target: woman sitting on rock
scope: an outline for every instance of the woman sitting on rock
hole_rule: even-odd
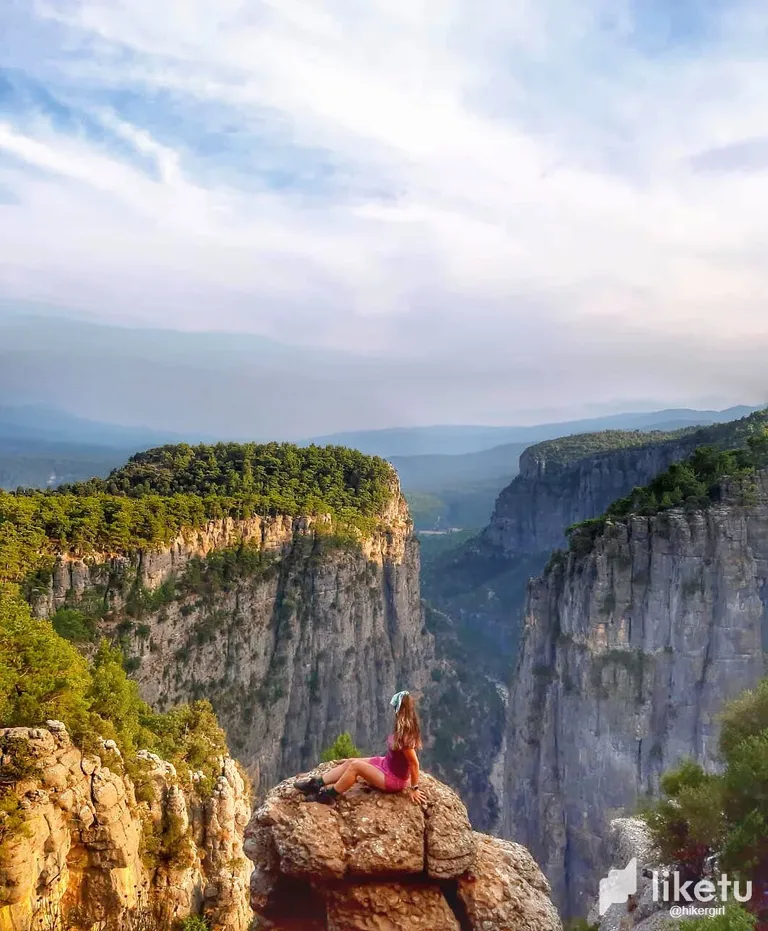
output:
[[[359,778],[375,788],[388,792],[398,792],[408,789],[415,804],[424,800],[418,788],[420,767],[416,751],[422,747],[419,722],[413,699],[408,691],[401,691],[393,696],[390,703],[395,710],[394,732],[388,739],[388,751],[386,755],[368,758],[355,758],[344,761],[324,774],[297,780],[294,784],[297,789],[309,795],[314,795],[314,801],[326,804],[333,804],[338,796],[350,789]]]

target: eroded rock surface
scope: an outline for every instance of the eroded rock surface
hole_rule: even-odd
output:
[[[202,799],[192,787],[182,787],[173,766],[150,754],[144,754],[144,778],[140,802],[132,779],[124,774],[121,756],[108,740],[99,756],[87,756],[73,745],[63,723],[49,722],[47,728],[13,728],[0,730],[0,781],[5,819],[0,825],[3,842],[0,852],[0,930],[9,931],[60,927],[89,929],[97,923],[113,922],[116,929],[125,913],[151,915],[158,927],[171,927],[175,920],[191,914],[206,914],[211,928],[220,931],[244,931],[251,921],[246,896],[250,867],[243,853],[242,834],[250,812],[249,792],[233,760],[221,759],[221,774],[210,797]]]
[[[385,794],[359,785],[330,807],[308,801],[287,781],[276,787],[253,816],[246,830],[244,850],[256,865],[251,887],[251,904],[257,915],[257,928],[278,931],[323,931],[513,931],[561,931],[561,922],[549,898],[549,886],[525,848],[473,832],[464,805],[451,789],[424,773],[421,782],[425,802],[416,806],[407,793]]]

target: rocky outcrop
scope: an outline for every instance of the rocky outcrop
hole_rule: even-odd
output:
[[[331,808],[307,801],[286,781],[272,791],[246,828],[245,851],[256,865],[251,884],[251,903],[258,917],[258,927],[275,931],[442,931],[561,931],[561,922],[549,898],[549,886],[525,848],[473,832],[462,802],[448,787],[424,774],[421,780],[425,801],[423,809],[404,794],[385,794],[357,785]]]
[[[552,883],[555,900],[568,915],[583,914],[606,865],[601,842],[611,816],[633,810],[640,795],[657,790],[659,775],[685,757],[693,757],[709,768],[717,767],[718,716],[725,702],[758,682],[764,673],[764,651],[768,638],[768,475],[762,474],[753,489],[724,489],[722,500],[703,511],[674,510],[611,524],[593,540],[579,534],[568,553],[554,559],[543,576],[531,585],[516,673],[510,698],[503,831],[529,846]]]
[[[433,642],[423,623],[419,584],[419,555],[405,501],[396,488],[374,531],[339,540],[329,518],[255,517],[246,521],[219,520],[200,530],[187,532],[161,551],[140,553],[130,559],[101,557],[98,561],[58,560],[50,587],[36,603],[38,613],[48,613],[62,605],[86,605],[95,598],[108,615],[102,629],[121,639],[144,699],[159,709],[202,696],[212,702],[235,756],[244,762],[257,789],[269,787],[286,774],[313,764],[342,731],[350,731],[358,746],[373,751],[383,743],[391,723],[390,694],[406,685],[417,692],[429,679]]]
[[[5,931],[66,927],[71,929],[122,928],[132,915],[143,918],[135,927],[170,928],[175,920],[191,914],[205,914],[212,930],[245,931],[251,921],[246,904],[250,867],[243,855],[242,836],[250,811],[249,792],[232,759],[221,759],[221,773],[209,798],[204,798],[191,786],[183,787],[172,765],[146,752],[136,765],[142,775],[140,792],[112,741],[106,742],[98,755],[86,755],[73,745],[63,723],[49,722],[46,728],[13,728],[0,731],[0,930]]]

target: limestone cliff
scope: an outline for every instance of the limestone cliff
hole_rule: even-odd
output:
[[[531,446],[520,457],[520,474],[500,495],[490,522],[479,541],[491,552],[507,559],[550,552],[565,545],[565,531],[569,526],[603,514],[614,501],[647,484],[672,464],[686,458],[697,448],[706,444],[730,449],[742,445],[753,432],[765,426],[768,414],[763,410],[737,421],[669,434],[614,431],[562,438]]]
[[[531,585],[509,711],[503,830],[531,848],[553,885],[554,900],[569,914],[583,914],[601,870],[601,842],[610,816],[633,809],[640,795],[655,790],[660,773],[688,755],[711,767],[716,765],[718,715],[726,700],[755,685],[763,673],[768,611],[768,474],[762,473],[747,494],[724,487],[721,500],[705,510],[674,510],[609,524],[595,539],[578,535],[567,554],[555,556],[542,578]]]
[[[102,556],[92,560],[58,559],[49,588],[37,594],[36,612],[49,615],[64,604],[93,610],[104,618],[100,628],[119,637],[129,656],[130,667],[147,702],[160,709],[201,696],[212,702],[235,755],[245,763],[258,789],[271,786],[283,775],[312,764],[340,732],[349,730],[359,746],[378,752],[392,720],[387,698],[399,687],[420,688],[428,678],[433,639],[423,626],[419,589],[419,554],[407,508],[394,479],[393,494],[375,529],[354,539],[337,539],[329,518],[254,517],[246,521],[220,520],[179,536],[169,547],[125,557]]]
[[[261,928],[277,931],[497,931],[561,931],[561,922],[549,898],[549,885],[527,851],[520,846],[473,832],[460,799],[446,786],[423,773],[424,810],[403,793],[387,794],[356,786],[331,808],[307,801],[287,781],[274,789],[256,812],[246,830],[245,851],[256,865],[251,884],[251,901]]]
[[[646,445],[602,452],[565,462],[549,459],[547,452],[549,443],[526,450],[520,458],[520,474],[499,496],[490,522],[483,535],[483,542],[507,558],[549,552],[565,545],[565,530],[571,525],[602,514],[612,502],[629,493],[634,487],[646,485],[651,479],[688,455],[703,442],[696,433],[678,439],[659,442],[649,441]]]
[[[489,525],[478,537],[444,556],[426,570],[423,585],[425,597],[452,618],[465,648],[465,705],[477,708],[476,720],[487,722],[482,751],[472,755],[478,762],[470,779],[462,781],[462,789],[480,827],[496,831],[500,825],[496,815],[504,805],[502,782],[498,777],[508,750],[503,735],[503,714],[497,695],[503,696],[514,668],[526,603],[528,580],[542,573],[552,550],[564,545],[568,526],[601,514],[617,499],[646,483],[703,444],[729,448],[743,445],[749,436],[763,428],[768,417],[763,411],[739,421],[674,434],[615,431],[562,438],[532,446],[521,456],[521,473],[500,495]],[[497,696],[488,687],[488,679],[495,681]],[[477,677],[475,670],[482,670],[486,677]]]
[[[168,928],[187,915],[205,913],[211,928],[221,931],[245,931],[250,922],[245,897],[250,869],[243,854],[242,840],[251,805],[248,790],[232,759],[221,759],[221,773],[211,795],[205,799],[194,786],[182,786],[172,765],[144,752],[130,777],[116,748],[109,740],[97,754],[89,755],[74,747],[63,724],[49,721],[46,728],[15,728],[0,730],[0,784],[2,803],[0,819],[13,819],[13,829],[0,846],[0,930],[11,931],[63,928],[79,929]]]

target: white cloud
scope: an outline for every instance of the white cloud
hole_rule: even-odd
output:
[[[42,112],[11,108],[0,128],[0,151],[12,156],[0,180],[20,203],[0,208],[0,285],[7,296],[58,302],[115,317],[163,321],[167,326],[248,328],[289,339],[406,356],[466,349],[469,324],[474,352],[495,355],[511,337],[543,355],[564,330],[585,346],[593,342],[632,353],[637,329],[671,341],[695,332],[711,345],[722,339],[764,337],[768,291],[768,171],[721,171],[708,155],[768,136],[768,63],[756,47],[768,18],[759,0],[710,13],[702,39],[681,31],[660,46],[631,0],[483,0],[372,0],[364,5],[343,0],[130,0],[37,1],[35,16],[18,25],[15,60],[18,72],[43,82],[104,134],[77,130]],[[238,153],[202,157],[199,140],[230,127]],[[24,40],[47,35],[49,55],[24,54]],[[128,116],[116,92],[128,90],[143,103]],[[264,165],[297,175],[295,183],[274,184]],[[573,345],[574,372],[584,368]]]

